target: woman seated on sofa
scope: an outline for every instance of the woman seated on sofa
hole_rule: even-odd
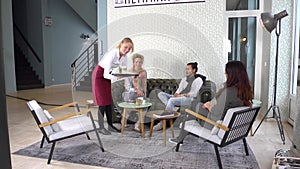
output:
[[[223,119],[228,109],[241,106],[252,106],[253,93],[246,70],[242,62],[238,61],[231,61],[226,64],[225,69],[226,81],[223,88],[220,89],[212,100],[203,104],[200,102],[191,107],[192,110],[214,121],[221,120]],[[169,139],[169,141],[176,144],[182,141],[188,133],[182,128],[178,137]],[[208,129],[212,129],[214,126],[201,120],[200,125]],[[194,116],[190,115],[184,119],[186,121],[196,119]]]
[[[125,84],[124,82],[125,88],[125,92],[123,92],[122,96],[124,101],[128,102],[132,102],[136,100],[139,97],[143,97],[144,99],[146,98],[147,80],[147,74],[146,70],[142,67],[144,60],[144,56],[140,54],[136,53],[132,55],[133,67],[127,71],[130,72],[136,73],[139,75],[135,77],[129,77],[125,79]],[[140,131],[139,127],[139,119],[135,124],[134,130],[136,131]],[[146,112],[146,108],[144,111],[144,116]],[[127,116],[126,119],[128,118]]]

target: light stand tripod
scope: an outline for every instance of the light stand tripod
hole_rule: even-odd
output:
[[[271,111],[273,111],[273,116],[269,118],[274,118],[276,119],[280,134],[283,144],[285,144],[285,137],[282,122],[281,123],[280,111],[279,106],[276,105],[276,101],[277,83],[277,79],[278,61],[278,54],[279,42],[279,38],[281,31],[281,19],[278,19],[279,23],[276,28],[276,34],[277,38],[276,49],[275,66],[274,84],[273,99],[273,103],[269,108],[261,121],[257,127],[252,135],[253,136],[256,132],[262,123],[267,117],[268,113]]]

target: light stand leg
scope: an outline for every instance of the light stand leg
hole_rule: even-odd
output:
[[[273,117],[270,118],[276,118],[274,119],[278,122],[277,123],[279,130],[282,142],[283,142],[284,145],[285,143],[285,137],[283,127],[281,120],[279,107],[276,105],[272,105],[268,110],[264,116],[255,130],[251,136],[255,136],[254,135],[261,125],[264,120],[267,119],[268,112],[269,113],[272,109],[273,113]]]
[[[280,133],[281,139],[284,145],[285,143],[285,137],[282,123],[280,114],[280,110],[278,106],[274,106],[273,113],[273,115],[277,122],[278,128]]]
[[[259,124],[255,130],[251,135],[251,136],[255,136],[254,135],[258,129],[261,125],[262,123],[266,118],[268,114],[272,108],[274,106],[270,106],[269,108],[262,119]]]

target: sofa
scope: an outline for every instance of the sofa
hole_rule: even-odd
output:
[[[165,109],[165,105],[159,100],[157,96],[158,92],[162,91],[166,92],[170,94],[174,94],[177,89],[181,79],[171,79],[149,78],[151,79],[147,79],[147,91],[146,95],[149,99],[152,104],[152,105],[149,110],[149,111],[154,110],[163,110]],[[122,94],[125,90],[124,85],[124,80],[120,80],[113,83],[112,84],[113,110],[113,121],[116,122],[120,122],[121,118],[122,110],[117,106],[119,102],[123,102]],[[200,102],[199,101],[204,103],[212,99],[216,92],[216,87],[215,83],[209,80],[201,79],[205,80],[204,83],[199,91],[198,98],[197,96],[196,102]]]

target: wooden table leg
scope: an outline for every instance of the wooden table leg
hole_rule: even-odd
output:
[[[122,118],[121,124],[122,122],[121,133],[122,138],[123,136],[124,131],[126,116],[126,110],[124,107]]]
[[[170,127],[172,131],[172,136],[174,139],[174,132],[173,123],[173,119],[170,119]]]
[[[164,144],[166,147],[166,121],[167,120],[163,119],[163,128],[164,140]]]
[[[151,118],[151,122],[150,129],[149,139],[151,139],[152,135],[153,128],[154,124],[154,120],[155,119]]]
[[[145,137],[144,130],[144,124],[143,113],[143,109],[140,109],[138,110],[139,114],[140,125],[142,136],[143,139]]]

